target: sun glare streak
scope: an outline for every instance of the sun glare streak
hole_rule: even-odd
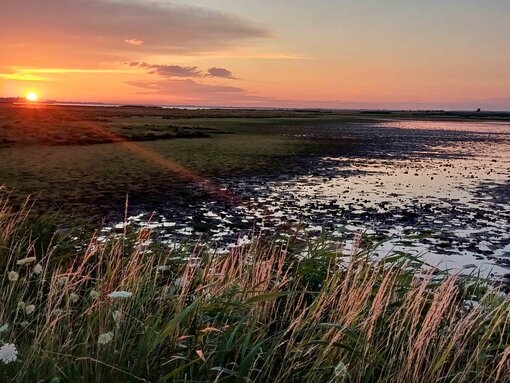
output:
[[[227,202],[237,205],[244,204],[243,200],[241,196],[235,194],[224,188],[214,181],[176,162],[166,158],[162,155],[134,142],[126,140],[125,138],[94,122],[84,121],[83,127],[93,132],[100,134],[114,143],[120,144],[128,150],[149,162],[155,164],[164,169],[173,173],[178,177],[191,183],[210,195]],[[70,113],[65,114],[70,115]]]

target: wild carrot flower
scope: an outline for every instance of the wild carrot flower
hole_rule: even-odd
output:
[[[41,264],[39,263],[35,265],[33,270],[34,274],[38,275],[39,274],[42,272],[43,268]]]
[[[95,299],[99,298],[99,294],[100,295],[97,291],[93,290],[92,290],[89,295],[91,295],[89,296],[93,299]]]
[[[35,305],[31,304],[26,306],[25,307],[25,313],[28,315],[32,314],[35,310]]]
[[[99,335],[98,340],[98,344],[105,345],[111,342],[113,338],[113,333],[111,332],[107,332],[109,333],[104,333]]]
[[[123,291],[115,291],[108,294],[108,297],[115,299],[115,298],[119,298],[123,299],[128,298],[132,296],[132,294],[131,292]]]
[[[112,316],[115,322],[118,324],[122,318],[122,312],[119,310],[117,310],[112,313]]]
[[[53,310],[52,314],[56,316],[58,316],[62,314],[63,314],[64,311],[61,309],[56,309],[54,310]]]
[[[335,368],[334,371],[335,376],[339,378],[345,379],[346,378],[350,379],[350,375],[346,366],[343,362],[339,362]]]
[[[18,280],[19,278],[19,274],[15,271],[10,271],[8,274],[8,280],[12,282],[14,282]]]
[[[17,265],[21,266],[28,265],[36,261],[36,257],[26,257],[28,258],[21,259],[16,262]]]
[[[8,364],[17,360],[17,356],[18,352],[15,345],[11,343],[7,343],[0,347],[0,359],[4,364]]]

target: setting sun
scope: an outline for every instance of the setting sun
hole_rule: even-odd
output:
[[[30,92],[26,94],[26,99],[29,101],[37,101],[39,99],[38,95],[34,92]]]

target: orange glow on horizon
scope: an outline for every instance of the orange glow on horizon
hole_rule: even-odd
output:
[[[16,30],[14,34],[0,34],[0,97],[26,96],[28,91],[43,92],[45,101],[96,102],[119,104],[268,107],[371,108],[397,109],[510,110],[508,64],[505,36],[510,35],[510,25],[505,17],[510,11],[510,1],[497,0],[481,7],[466,1],[453,12],[448,0],[430,10],[423,1],[397,2],[390,7],[380,2],[360,5],[356,0],[312,2],[299,2],[290,8],[286,1],[274,2],[270,12],[259,2],[176,0],[169,7],[165,1],[57,0],[3,0],[0,21],[4,30]],[[105,13],[125,15],[112,23]],[[394,24],[395,13],[403,22]],[[26,97],[27,103],[37,101]]]

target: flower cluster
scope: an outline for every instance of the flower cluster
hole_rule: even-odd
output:
[[[114,299],[121,298],[119,299],[124,299],[128,298],[132,296],[132,294],[131,292],[123,291],[115,291],[108,294],[109,299],[110,298]]]
[[[17,360],[18,351],[15,345],[11,343],[7,343],[0,347],[0,361],[4,363],[4,364],[8,364]]]
[[[111,342],[113,338],[113,333],[111,332],[107,332],[109,333],[104,333],[99,335],[98,340],[98,344],[103,345],[105,345]]]
[[[16,282],[19,278],[19,274],[15,271],[10,271],[8,274],[8,280],[12,282]]]

